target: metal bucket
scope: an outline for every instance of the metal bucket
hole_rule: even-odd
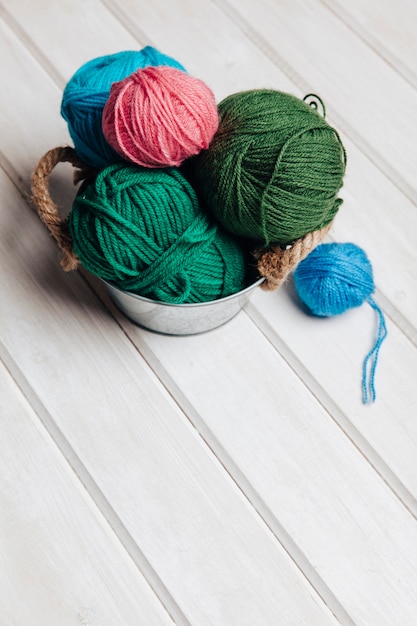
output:
[[[249,299],[252,292],[263,282],[264,278],[259,278],[244,289],[232,295],[213,301],[189,304],[169,304],[152,300],[132,293],[120,290],[110,283],[104,281],[111,298],[117,307],[132,321],[142,327],[162,334],[175,335],[191,335],[205,332],[221,326],[233,318],[239,312]]]

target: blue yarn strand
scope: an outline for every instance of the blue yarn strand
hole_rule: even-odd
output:
[[[368,297],[367,301],[374,310],[378,313],[379,321],[377,337],[373,347],[365,357],[363,365],[363,378],[362,382],[363,394],[363,401],[366,405],[369,402],[375,402],[376,398],[375,383],[375,375],[379,354],[380,348],[388,333],[384,316],[382,310],[372,297]]]
[[[375,374],[381,345],[387,335],[387,330],[383,313],[380,307],[373,300],[372,295],[375,291],[372,266],[364,250],[352,243],[331,243],[318,245],[297,267],[294,274],[294,282],[298,295],[314,315],[327,317],[340,314],[351,308],[359,306],[366,301],[377,312],[379,319],[377,336],[374,345],[365,358],[363,364],[362,386],[364,403],[375,402],[376,398],[375,385]]]

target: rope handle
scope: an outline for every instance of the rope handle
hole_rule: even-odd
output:
[[[49,187],[49,177],[57,164],[64,162],[70,162],[76,169],[74,176],[74,185],[94,174],[96,170],[85,165],[79,158],[74,148],[68,146],[52,148],[41,157],[32,175],[32,200],[37,209],[40,218],[56,241],[63,255],[61,265],[66,272],[77,269],[79,265],[79,260],[73,249],[73,244],[68,225],[68,219],[61,219],[58,207],[51,197]],[[273,246],[258,249],[253,252],[259,274],[265,279],[261,285],[262,289],[269,291],[276,290],[296,267],[323,239],[331,227],[330,223],[323,229],[311,232],[284,248]]]
[[[332,222],[319,230],[313,231],[308,233],[303,237],[295,241],[294,243],[283,248],[276,246],[271,246],[267,249],[256,249],[253,254],[257,262],[258,273],[266,279],[261,285],[261,288],[267,291],[274,291],[280,286],[301,261],[305,259],[308,255],[324,238],[331,228]]]
[[[31,184],[32,199],[40,218],[56,241],[63,254],[61,265],[65,271],[76,270],[79,264],[79,260],[73,249],[73,245],[68,226],[68,220],[61,218],[58,207],[51,197],[49,187],[49,177],[56,165],[63,162],[69,162],[77,169],[74,173],[74,185],[93,173],[92,169],[85,165],[79,158],[75,150],[69,146],[52,148],[42,156],[33,172]]]

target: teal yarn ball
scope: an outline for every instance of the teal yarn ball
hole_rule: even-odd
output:
[[[187,164],[188,172],[198,193],[223,226],[232,233],[249,238],[265,246],[288,244],[310,232],[324,227],[332,221],[342,201],[337,196],[343,182],[346,160],[345,150],[337,132],[307,103],[289,94],[273,90],[262,89],[236,93],[225,98],[218,106],[220,119],[219,127],[208,149],[202,152]]]
[[[112,84],[122,80],[137,70],[150,66],[166,65],[184,71],[184,67],[174,59],[160,52],[150,45],[139,51],[123,51],[95,58],[82,65],[69,80],[64,90],[61,105],[61,114],[68,124],[68,129],[78,155],[86,164],[96,168],[101,168],[120,160],[120,156],[112,149],[105,139],[102,130],[102,118],[103,110],[109,96]]]
[[[117,163],[102,169],[94,180],[84,185],[75,199],[69,217],[69,225],[74,251],[85,268],[120,289],[163,302],[179,304],[212,301],[235,293],[245,288],[246,258],[244,250],[232,237],[218,228],[201,209],[195,191],[176,168],[160,169],[142,168],[132,164]]]
[[[331,243],[320,245],[309,254],[306,259],[299,263],[294,273],[294,283],[299,297],[314,315],[327,317],[341,314],[347,310],[359,306],[369,298],[375,289],[372,266],[364,250],[352,243]]]

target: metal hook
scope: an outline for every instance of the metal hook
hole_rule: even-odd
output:
[[[303,101],[307,103],[313,110],[317,111],[324,119],[326,116],[326,109],[324,104],[320,97],[315,94],[311,93],[304,96]]]

